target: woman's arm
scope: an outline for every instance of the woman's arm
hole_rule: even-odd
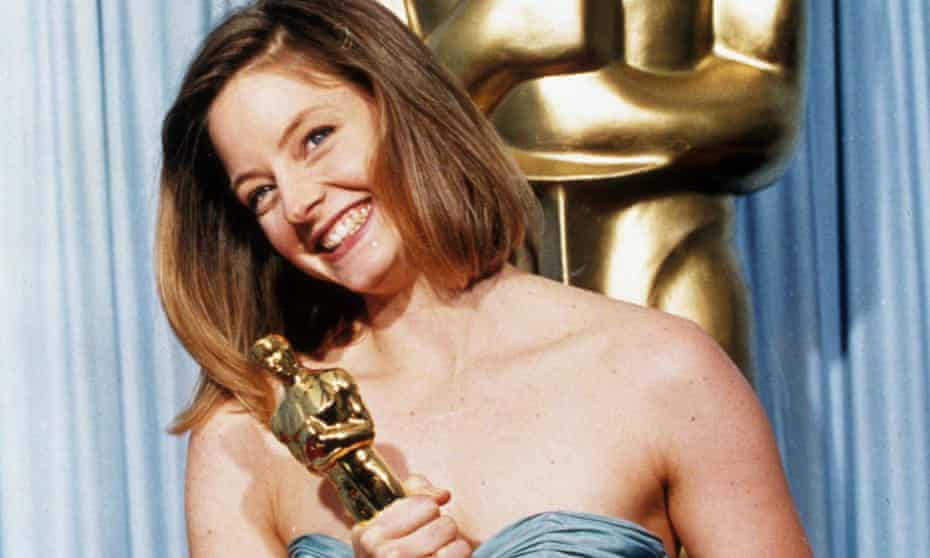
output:
[[[788,488],[773,435],[764,411],[749,385],[723,352],[698,328],[689,326],[675,348],[671,372],[661,380],[663,404],[667,414],[662,420],[669,513],[673,528],[691,558],[762,557],[770,556],[808,558],[811,554]]]
[[[272,507],[274,488],[271,464],[273,457],[260,425],[248,414],[224,409],[219,411],[202,427],[194,431],[189,442],[185,494],[189,549],[191,558],[220,557],[224,558],[285,556],[286,550],[276,533]]]
[[[191,436],[188,454],[186,490],[186,507],[190,557],[195,558],[250,558],[286,556],[286,549],[275,522],[277,494],[283,499],[297,498],[295,491],[284,483],[278,490],[279,479],[288,479],[288,473],[284,473],[282,459],[289,463],[292,459],[271,435],[246,412],[220,411]],[[392,555],[398,558],[417,558],[440,554],[445,558],[467,558],[472,549],[458,532],[456,521],[439,511],[450,498],[448,491],[435,488],[422,477],[413,477],[404,484],[409,496],[395,502],[370,522],[357,524],[352,531],[352,542],[356,557],[365,558]],[[313,502],[296,502],[304,515],[314,513]]]

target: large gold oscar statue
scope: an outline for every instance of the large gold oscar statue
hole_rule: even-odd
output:
[[[496,126],[539,195],[546,219],[538,271],[545,275],[618,298],[652,306],[695,320],[714,336],[748,375],[749,367],[747,301],[741,275],[731,247],[732,195],[752,192],[771,184],[784,168],[799,131],[803,92],[804,0],[380,0],[414,30],[459,79]]]

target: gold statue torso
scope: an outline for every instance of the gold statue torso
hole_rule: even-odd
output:
[[[277,377],[285,385],[283,397],[271,419],[271,430],[277,439],[285,445],[293,456],[311,472],[328,478],[335,488],[347,512],[356,520],[364,521],[372,518],[387,505],[404,495],[403,486],[374,448],[374,424],[352,377],[343,369],[335,368],[313,371],[301,365],[298,357],[284,337],[274,334],[258,339],[249,351],[252,361]]]
[[[271,428],[277,438],[286,445],[292,454],[307,467],[318,473],[324,473],[330,469],[338,458],[354,449],[371,444],[374,438],[374,428],[371,418],[360,397],[354,383],[343,369],[330,369],[315,373],[304,368],[286,389],[285,395],[272,419]]]

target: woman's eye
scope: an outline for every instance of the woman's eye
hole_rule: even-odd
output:
[[[313,150],[320,145],[333,130],[332,126],[326,126],[315,129],[309,133],[305,140],[305,148],[307,153]]]
[[[267,199],[268,195],[273,189],[273,185],[261,185],[251,190],[248,194],[246,200],[246,205],[251,211],[257,215],[259,215],[264,212],[264,206],[263,201]]]

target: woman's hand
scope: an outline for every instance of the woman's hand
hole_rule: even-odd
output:
[[[450,491],[433,487],[423,476],[412,476],[403,484],[408,495],[394,502],[370,521],[356,525],[352,532],[352,540],[355,556],[359,558],[399,558],[433,556],[440,558],[465,558],[471,555],[472,548],[459,533],[457,524],[450,516],[440,514],[440,508],[450,500]]]

